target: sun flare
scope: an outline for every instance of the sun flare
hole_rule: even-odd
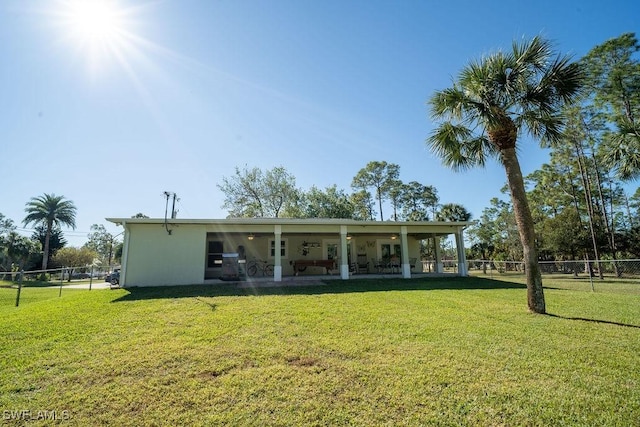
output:
[[[70,47],[86,64],[91,71],[92,75],[101,74],[116,63],[130,60],[129,56],[135,37],[132,31],[132,19],[135,9],[130,6],[125,6],[121,0],[58,0],[56,10],[57,24],[66,46]]]
[[[117,41],[123,35],[124,29],[124,18],[123,11],[119,5],[113,0],[74,0],[66,3],[66,11],[64,13],[71,36],[80,42],[89,43],[112,43]]]

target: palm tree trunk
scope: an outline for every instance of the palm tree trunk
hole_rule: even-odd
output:
[[[510,190],[514,211],[515,218],[523,249],[527,287],[527,297],[529,309],[533,312],[542,314],[546,313],[546,309],[541,276],[538,261],[537,251],[535,243],[535,233],[533,220],[527,200],[522,173],[516,153],[515,148],[505,148],[501,150],[501,159],[506,172],[507,179]]]
[[[50,242],[51,232],[53,224],[51,223],[47,223],[47,226],[45,238],[43,251],[42,270],[46,270],[48,265],[48,259]]]

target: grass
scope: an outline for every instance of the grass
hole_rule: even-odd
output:
[[[57,289],[31,288],[25,291],[20,307],[14,307],[15,289],[0,288],[0,342],[7,343],[0,347],[0,410],[69,411],[65,425],[405,425],[602,425],[638,425],[640,408],[640,285],[631,283],[598,284],[596,293],[573,281],[545,281],[548,316],[526,312],[526,291],[515,279],[445,278],[441,279],[336,281],[308,287],[240,289],[230,285],[85,291],[65,289],[59,298]],[[3,420],[10,425],[23,425],[25,420]]]

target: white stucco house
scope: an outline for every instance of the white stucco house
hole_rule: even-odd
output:
[[[437,244],[442,237],[455,236],[457,255],[457,274],[465,276],[467,272],[463,241],[463,231],[469,222],[429,222],[362,221],[339,219],[285,219],[281,218],[199,219],[107,218],[107,220],[124,228],[124,238],[120,282],[122,287],[203,284],[216,283],[223,275],[223,261],[227,255],[238,260],[245,267],[255,259],[264,261],[273,266],[273,282],[297,275],[330,274],[345,280],[357,274],[385,273],[406,279],[423,272],[423,265],[420,259],[420,241],[431,239]],[[436,250],[432,271],[439,274],[443,269],[439,251]]]

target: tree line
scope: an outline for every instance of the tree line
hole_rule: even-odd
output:
[[[296,187],[296,178],[282,166],[266,170],[255,167],[235,168],[235,174],[229,177],[224,177],[218,187],[225,195],[223,207],[231,218],[263,218],[267,217],[304,218],[339,218],[359,220],[376,220],[378,216],[381,221],[385,220],[384,207],[387,202],[393,212],[386,218],[392,220],[424,221],[428,220],[445,221],[468,221],[472,216],[463,205],[452,203],[441,205],[436,187],[413,181],[406,183],[399,179],[400,167],[396,164],[383,161],[371,161],[356,173],[351,184],[351,192],[340,189],[334,184],[323,189],[313,186],[307,190]]]
[[[252,168],[236,169],[235,175],[225,179],[218,187],[226,194],[225,205],[232,217],[346,218],[361,220],[374,220],[377,214],[375,207],[376,201],[379,209],[380,219],[384,219],[383,202],[390,201],[393,212],[392,220],[427,220],[431,218],[440,221],[467,221],[472,216],[463,206],[456,204],[439,205],[437,191],[433,186],[424,185],[414,181],[405,184],[399,178],[399,165],[384,162],[370,162],[356,174],[352,182],[353,193],[349,194],[335,185],[322,189],[313,186],[307,192],[295,187],[295,179],[283,166],[264,171],[256,167]],[[68,246],[61,227],[66,226],[74,229],[77,210],[73,202],[61,196],[46,193],[41,196],[31,198],[25,205],[26,215],[22,222],[24,226],[33,225],[35,230],[29,238],[19,233],[13,220],[0,213],[0,271],[41,270],[64,267],[93,266],[107,267],[120,260],[122,252],[122,242],[118,235],[110,234],[102,224],[93,224],[84,245],[78,248]],[[138,213],[132,218],[146,218],[144,214]]]
[[[594,48],[578,62],[583,74],[583,89],[575,102],[565,106],[562,112],[566,122],[557,142],[550,146],[550,161],[524,178],[527,188],[526,195],[531,208],[539,260],[611,260],[640,257],[640,187],[631,194],[625,192],[624,185],[640,177],[640,63],[638,56],[640,46],[634,34],[626,33]],[[468,233],[473,242],[469,256],[476,258],[521,261],[522,245],[517,235],[513,204],[509,201],[495,198],[482,213]]]
[[[77,209],[73,202],[64,197],[46,193],[41,196],[31,198],[25,205],[26,215],[22,222],[25,226],[34,225],[34,231],[30,237],[19,234],[13,220],[0,213],[0,271],[15,272],[22,270],[46,270],[51,268],[93,266],[106,268],[119,261],[122,253],[122,242],[117,235],[108,232],[104,226],[99,224],[92,225],[85,244],[79,248],[68,246],[61,227],[66,226],[74,229]],[[145,214],[137,213],[133,218],[146,218]]]

